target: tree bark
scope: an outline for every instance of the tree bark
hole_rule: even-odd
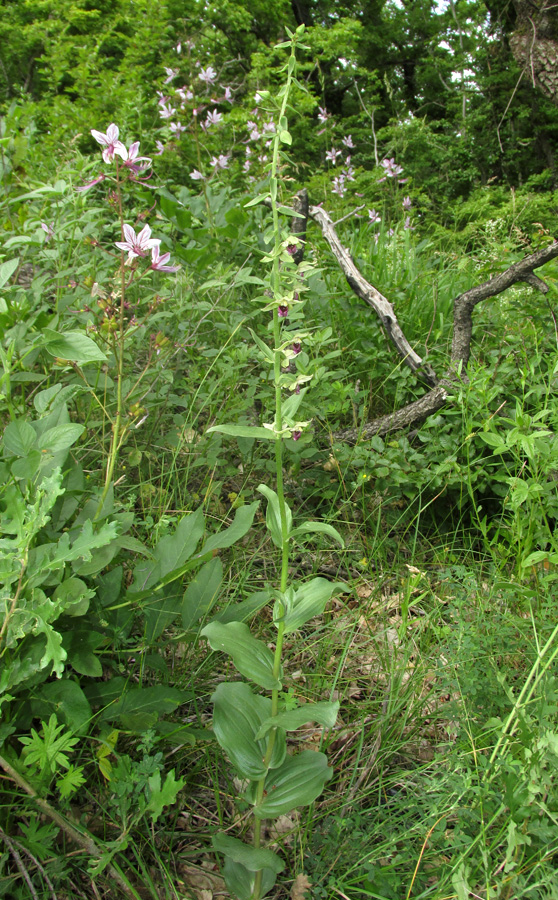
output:
[[[309,215],[320,227],[350,286],[357,295],[375,311],[394,346],[399,354],[412,371],[419,373],[430,385],[435,386],[438,380],[432,368],[424,362],[411,346],[404,334],[399,324],[392,304],[374,287],[364,278],[357,268],[347,248],[343,246],[335,230],[334,224],[328,213],[320,207],[310,206]]]
[[[545,96],[558,106],[558,10],[555,0],[513,0],[517,15],[516,27],[510,38],[510,45],[513,55],[517,62],[528,75],[534,87],[539,88]]]

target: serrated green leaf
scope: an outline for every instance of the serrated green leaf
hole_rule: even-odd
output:
[[[260,729],[256,735],[256,739],[262,739],[272,727],[278,727],[287,731],[294,731],[303,725],[310,722],[316,722],[324,727],[332,728],[335,724],[340,706],[339,701],[321,701],[314,703],[307,703],[292,710],[284,711],[264,721]]]
[[[175,770],[171,769],[166,775],[164,782],[161,787],[161,773],[158,769],[148,780],[148,783],[151,794],[146,809],[150,814],[152,821],[155,823],[162,813],[165,807],[174,804],[180,790],[184,787],[185,779],[175,779]]]
[[[212,607],[216,600],[223,580],[223,570],[222,563],[219,557],[213,557],[199,571],[189,585],[184,594],[181,610],[182,614],[182,626],[186,630],[192,627],[201,617],[206,615]]]
[[[252,845],[248,845],[236,838],[222,833],[212,836],[212,843],[215,851],[243,865],[248,871],[255,872],[267,868],[278,874],[284,870],[285,864],[276,853],[266,848],[256,848]]]
[[[321,794],[326,783],[332,777],[333,771],[328,765],[325,754],[308,750],[300,753],[293,757],[288,756],[282,766],[270,772],[266,779],[264,796],[261,802],[254,806],[254,813],[259,819],[274,818],[288,813],[293,809],[310,804]]]
[[[271,712],[271,699],[253,693],[249,685],[242,682],[221,683],[211,698],[214,705],[213,714],[213,729],[217,740],[242,778],[247,778],[254,781],[264,777],[269,768],[277,768],[284,761],[286,753],[285,732],[277,732],[270,765],[266,767],[263,762],[266,752],[266,740],[256,740],[255,736]]]
[[[337,530],[332,526],[326,523],[308,521],[303,523],[295,528],[291,533],[291,537],[303,536],[303,535],[311,533],[323,533],[328,535],[338,542],[343,548],[345,545],[344,540]]]
[[[202,629],[201,635],[207,638],[212,649],[216,651],[221,651],[231,656],[234,665],[241,674],[268,690],[281,689],[282,685],[280,679],[282,675],[282,670],[277,679],[273,674],[273,654],[265,644],[253,637],[247,625],[239,622],[232,622],[225,624],[217,622],[211,622]]]

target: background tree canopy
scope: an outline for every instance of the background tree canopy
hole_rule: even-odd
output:
[[[457,214],[452,204],[468,199],[475,190],[489,183],[549,190],[556,186],[555,148],[558,137],[558,113],[552,79],[556,61],[556,13],[539,0],[534,18],[521,2],[462,0],[440,4],[425,0],[402,2],[280,2],[272,5],[226,0],[209,4],[180,0],[158,3],[155,17],[148,2],[106,2],[58,0],[6,1],[0,26],[0,94],[5,105],[24,96],[38,132],[59,143],[104,121],[142,116],[143,127],[155,124],[155,91],[164,65],[172,65],[174,47],[179,40],[192,40],[196,60],[211,59],[221,77],[234,85],[233,131],[250,118],[254,92],[276,82],[280,57],[272,48],[284,35],[284,27],[305,23],[309,48],[301,62],[308,95],[298,103],[293,157],[300,185],[324,165],[328,141],[350,133],[356,146],[351,163],[364,173],[378,164],[378,154],[395,157],[422,196],[422,211],[448,223]],[[320,135],[316,124],[320,106],[333,117],[336,131]],[[149,121],[150,98],[154,117]]]

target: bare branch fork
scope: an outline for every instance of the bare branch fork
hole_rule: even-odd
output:
[[[369,422],[364,427],[345,430],[334,434],[335,439],[351,443],[405,428],[426,418],[443,407],[456,383],[465,380],[464,372],[469,361],[473,322],[473,310],[478,303],[501,293],[516,283],[524,282],[546,294],[548,287],[533,271],[558,256],[558,241],[512,265],[506,271],[458,296],[454,302],[453,331],[451,366],[440,379],[433,370],[414,350],[401,329],[392,305],[381,293],[362,276],[348,250],[341,242],[336,232],[334,223],[328,213],[320,207],[308,205],[307,191],[301,191],[297,197],[295,208],[302,213],[308,210],[308,216],[319,225],[348,283],[356,295],[376,312],[389,338],[406,365],[431,386],[430,390],[421,398],[392,413]],[[306,220],[297,219],[297,233],[303,240],[306,232]]]

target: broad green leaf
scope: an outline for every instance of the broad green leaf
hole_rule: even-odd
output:
[[[31,708],[33,715],[45,721],[54,712],[58,721],[65,724],[75,733],[81,732],[90,724],[92,713],[90,705],[80,686],[73,680],[63,679],[41,685],[36,692],[34,697],[31,701]]]
[[[32,480],[40,469],[43,458],[41,454],[38,450],[32,450],[27,456],[16,459],[12,464],[11,471],[15,478],[28,481]]]
[[[334,592],[338,592],[346,590],[345,586],[341,583],[332,582],[320,577],[316,577],[291,594],[286,592],[282,597],[284,608],[284,633],[287,634],[297,630],[314,617],[322,613],[326,604]]]
[[[244,204],[244,208],[247,208],[255,206],[263,202],[269,198],[269,193],[261,194],[258,195],[250,201]]]
[[[194,512],[183,517],[178,524],[174,534],[163,537],[154,548],[153,559],[140,561],[134,568],[134,582],[131,589],[131,595],[149,589],[161,582],[172,573],[176,572],[180,573],[181,569],[194,553],[203,534],[205,524],[202,510],[198,509]]]
[[[70,423],[56,426],[47,430],[39,437],[38,444],[39,449],[54,454],[68,449],[78,440],[85,430],[84,426]]]
[[[558,564],[558,553],[552,553],[546,550],[539,550],[532,553],[521,563],[522,567],[534,566],[546,560],[548,560],[550,564],[554,565]]]
[[[214,557],[201,568],[185,591],[181,607],[182,615],[182,625],[185,630],[190,629],[201,617],[206,615],[212,607],[216,599],[223,580],[223,570],[222,563],[219,557]]]
[[[267,498],[268,502],[266,513],[266,524],[272,538],[274,544],[281,550],[283,543],[283,539],[281,526],[280,507],[279,498],[276,492],[264,484],[260,484],[257,489],[261,493]],[[290,534],[292,519],[292,513],[287,503],[285,502],[286,530],[287,538]]]
[[[292,710],[284,711],[275,716],[268,719],[264,722],[256,736],[257,739],[263,738],[270,728],[278,727],[287,731],[294,731],[303,725],[310,722],[316,722],[324,727],[330,728],[334,726],[337,718],[340,702],[321,701],[314,703],[307,703]]]
[[[500,436],[489,432],[487,433],[479,432],[478,436],[495,451],[493,453],[504,453],[508,448],[504,439]]]
[[[276,440],[275,434],[270,430],[262,427],[256,426],[230,425],[224,424],[213,426],[207,429],[207,433],[217,432],[234,437],[244,437],[265,440]]]
[[[344,540],[337,530],[332,526],[326,523],[307,521],[296,527],[291,533],[291,537],[303,536],[303,535],[311,533],[323,533],[328,535],[338,542],[343,548],[345,545]]]
[[[63,633],[63,644],[68,654],[67,661],[77,673],[88,677],[102,677],[103,671],[100,660],[94,651],[105,642],[105,635],[98,631],[82,628]]]
[[[281,131],[279,135],[280,142],[290,145],[292,144],[292,138],[289,132],[287,131]]]
[[[203,555],[214,550],[227,548],[231,546],[247,534],[252,525],[255,514],[260,502],[256,500],[253,504],[240,506],[236,511],[234,520],[229,527],[215,534],[210,536],[204,544],[202,550]]]
[[[267,868],[278,874],[284,870],[285,864],[276,853],[266,848],[256,848],[234,837],[222,833],[212,836],[213,847],[216,852],[220,853],[238,863],[242,864],[248,871],[255,872]]]
[[[225,857],[225,862],[222,870],[222,874],[225,880],[226,886],[231,896],[239,900],[252,900],[254,893],[255,873],[248,870],[242,864],[235,862],[228,857]],[[263,897],[274,887],[276,880],[276,875],[271,869],[264,869],[262,872],[262,882],[260,896]]]
[[[182,605],[182,597],[176,593],[176,589],[168,588],[171,593],[169,597],[164,593],[154,594],[151,599],[147,600],[142,606],[145,622],[144,638],[147,644],[152,644],[163,632],[166,628],[170,626],[180,613]]]
[[[239,603],[230,605],[225,609],[217,614],[212,620],[223,623],[232,622],[244,622],[265,606],[271,600],[271,592],[267,590],[252,593],[246,600]]]
[[[303,219],[306,217],[304,215],[296,211],[292,208],[282,205],[278,205],[277,208],[278,212],[291,217]]]
[[[106,361],[107,357],[93,340],[80,332],[68,332],[60,334],[50,329],[45,329],[44,333],[46,337],[44,347],[52,356],[75,362],[81,365],[90,362]]]
[[[221,683],[211,698],[214,705],[213,714],[213,729],[218,742],[226,753],[241,777],[256,781],[266,775],[268,768],[276,768],[284,761],[286,753],[285,732],[277,731],[270,767],[263,764],[267,743],[264,739],[256,740],[255,736],[271,712],[271,700],[253,692],[248,684],[241,682]]]
[[[291,419],[295,417],[306,392],[307,392],[307,389],[302,389],[299,394],[293,393],[282,403],[282,411],[283,419]]]
[[[56,587],[53,596],[53,601],[59,608],[60,612],[73,617],[78,617],[83,615],[88,611],[90,601],[95,595],[95,591],[89,589],[84,581],[77,577],[71,576]]]
[[[287,813],[298,807],[309,805],[322,793],[325,783],[332,777],[333,771],[327,764],[327,757],[323,753],[306,750],[293,757],[288,756],[282,766],[270,772],[266,779],[264,796],[260,804],[254,806],[254,814],[260,819],[274,818]]]
[[[234,665],[241,674],[268,690],[281,689],[282,669],[279,674],[279,679],[273,675],[273,654],[266,644],[253,637],[247,625],[239,622],[231,622],[227,624],[216,622],[211,622],[202,629],[201,635],[207,638],[213,650],[224,652],[231,656]]]
[[[37,436],[35,430],[29,422],[21,419],[9,423],[5,428],[3,438],[4,447],[8,452],[20,457],[26,457],[34,447],[37,441]]]
[[[259,348],[266,359],[273,365],[275,359],[273,350],[263,341],[262,341],[251,328],[249,330],[255,342]]]
[[[4,287],[4,286],[15,271],[19,263],[19,258],[13,258],[15,259],[8,260],[0,264],[0,289]]]
[[[153,726],[161,715],[172,713],[185,700],[185,693],[177,689],[164,685],[156,685],[151,687],[133,688],[128,691],[113,704],[102,711],[100,718],[104,721],[112,721],[119,720],[120,724],[126,729],[140,733]]]

